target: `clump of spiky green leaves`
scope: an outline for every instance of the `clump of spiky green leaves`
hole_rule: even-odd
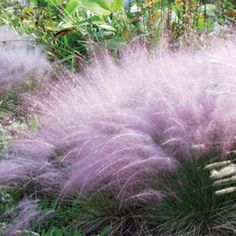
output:
[[[82,235],[100,235],[99,232],[103,231],[110,235],[171,235],[175,236],[180,235],[233,235],[236,229],[236,201],[235,203],[236,193],[232,193],[227,195],[217,195],[215,192],[217,189],[210,177],[210,170],[204,167],[208,164],[220,160],[220,154],[214,150],[203,155],[193,154],[193,160],[184,160],[177,170],[171,174],[153,174],[153,182],[148,181],[147,185],[154,190],[157,189],[162,192],[163,196],[161,201],[156,199],[137,203],[127,201],[121,202],[117,199],[117,191],[103,191],[86,195],[82,197],[75,196],[68,200],[57,202],[55,199],[46,197],[40,204],[42,209],[54,209],[54,213],[38,228],[38,232],[46,232],[52,226],[59,230],[63,226],[66,232],[71,232],[79,228]],[[233,161],[235,156],[228,157]]]
[[[53,210],[53,213],[43,221],[40,225],[36,226],[36,231],[41,232],[48,231],[52,227],[59,229],[63,227],[66,232],[72,232],[78,229],[84,235],[99,235],[97,236],[106,235],[126,235],[149,232],[145,224],[147,222],[143,216],[142,207],[128,203],[122,206],[116,196],[117,192],[114,188],[114,192],[102,191],[98,193],[91,193],[82,197],[75,196],[60,202],[55,199],[48,196],[43,199],[40,203],[40,206],[43,211]]]
[[[162,183],[162,188],[165,193],[165,196],[161,204],[151,204],[147,206],[150,218],[150,225],[154,233],[158,235],[230,235],[234,233],[236,229],[235,219],[236,215],[236,204],[235,200],[236,194],[234,193],[227,196],[219,196],[215,194],[216,188],[213,184],[213,181],[209,178],[210,172],[205,167],[205,165],[214,161],[219,160],[219,155],[213,151],[212,153],[208,153],[208,156],[196,158],[191,162],[186,162],[172,175],[166,176]]]

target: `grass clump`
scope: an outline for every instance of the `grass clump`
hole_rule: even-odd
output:
[[[207,156],[196,159],[192,162],[186,162],[172,175],[166,176],[163,182],[162,188],[165,193],[168,192],[160,204],[151,204],[146,207],[150,215],[150,224],[154,234],[161,235],[233,235],[236,229],[235,221],[236,211],[235,192],[227,196],[218,196],[215,194],[216,188],[213,184],[213,182],[209,177],[210,175],[209,171],[204,168],[206,164],[219,158],[214,151]]]
[[[235,193],[222,196],[218,196],[215,192],[218,188],[214,185],[210,177],[210,171],[205,168],[206,164],[221,160],[220,154],[213,150],[211,152],[201,155],[193,153],[193,161],[184,160],[172,174],[162,174],[158,173],[152,175],[152,181],[148,180],[144,185],[161,192],[163,197],[159,200],[152,198],[148,200],[132,202],[128,201],[120,201],[116,190],[91,193],[85,196],[76,196],[61,202],[45,197],[40,206],[45,210],[54,209],[54,213],[43,222],[36,232],[47,232],[52,225],[57,229],[63,226],[66,233],[78,229],[82,235],[104,235],[100,232],[108,232],[105,235],[163,235],[218,235],[233,235],[236,229],[235,221],[236,211]],[[229,157],[234,161],[235,155]]]

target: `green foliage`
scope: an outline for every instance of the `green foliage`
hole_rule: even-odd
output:
[[[46,196],[41,196],[42,200],[40,204],[41,208],[46,211],[54,208],[54,214],[49,218],[38,228],[37,232],[43,233],[58,231],[82,233],[82,235],[142,235],[229,235],[236,230],[235,220],[236,215],[235,192],[221,196],[215,194],[217,188],[209,177],[211,171],[205,168],[206,164],[220,160],[218,152],[213,151],[203,155],[193,154],[193,161],[182,160],[178,169],[171,175],[162,174],[149,176],[145,185],[155,190],[160,191],[163,196],[162,201],[154,200],[134,203],[120,201],[117,197],[117,190],[93,193],[89,193],[84,197],[75,196],[69,200],[59,202]],[[235,159],[235,153],[230,158]]]
[[[125,208],[121,208],[118,200],[116,199],[115,194],[111,194],[110,192],[104,192],[100,193],[93,193],[83,197],[76,196],[68,202],[68,200],[55,205],[55,200],[47,198],[40,203],[42,209],[47,210],[54,209],[55,211],[51,218],[47,219],[38,229],[37,232],[41,232],[46,229],[50,229],[51,225],[57,228],[64,226],[67,231],[72,231],[78,228],[83,235],[89,235],[106,236],[111,234],[118,235],[129,235],[135,232],[145,232],[146,228],[144,223],[146,219],[142,219],[137,215],[141,215],[141,208],[137,208],[129,203],[129,206]]]
[[[7,152],[9,145],[9,141],[10,137],[8,136],[10,136],[7,131],[3,128],[1,124],[0,125],[0,147],[1,153],[2,155]],[[0,159],[2,158],[0,155]]]
[[[123,9],[124,1],[125,0],[113,0],[113,4],[112,5],[113,11],[119,11]]]
[[[207,163],[218,160],[217,153],[208,153],[208,156],[197,158],[192,162],[186,162],[179,168],[177,172],[172,175],[165,177],[161,185],[162,192],[166,195],[161,203],[162,204],[151,204],[146,207],[150,215],[150,224],[155,234],[159,235],[231,235],[236,229],[235,220],[236,215],[235,192],[227,196],[228,197],[215,195],[215,187],[209,177],[209,171],[204,168]]]
[[[18,105],[20,100],[18,94],[13,92],[14,93],[0,94],[0,154],[2,155],[6,153],[7,153],[10,143],[12,136],[11,131],[5,127],[7,127],[17,125],[16,119],[20,119],[21,115],[17,108],[17,104]],[[0,158],[1,160],[1,155]]]
[[[12,113],[16,112],[16,106],[19,104],[20,100],[19,95],[17,93],[13,92],[12,93],[8,93],[0,95],[0,118],[2,119],[8,114],[14,114]]]
[[[98,14],[110,15],[111,13],[111,6],[108,1],[104,0],[79,0],[79,6],[83,8],[84,10],[88,10]]]
[[[45,230],[42,231],[40,235],[43,236],[62,236],[60,235],[67,236],[81,236],[81,233],[77,230],[71,231],[69,232],[64,229],[66,228],[61,227],[63,228],[58,228],[51,226],[53,227],[50,227],[47,231]]]
[[[142,202],[123,202],[117,199],[117,190],[104,191],[95,193],[89,193],[83,197],[76,195],[73,197],[59,201],[47,195],[41,193],[34,197],[40,200],[40,209],[45,212],[53,210],[53,213],[33,231],[45,236],[70,235],[80,236],[81,235],[95,235],[99,236],[118,235],[174,235],[232,235],[236,228],[236,202],[235,204],[236,191],[225,195],[216,195],[214,192],[222,187],[214,185],[210,177],[210,170],[204,167],[208,164],[220,160],[219,153],[213,151],[203,155],[193,154],[193,161],[182,160],[178,169],[172,174],[161,174],[149,176],[145,185],[154,190],[160,191],[163,196],[161,201],[154,199]],[[7,196],[9,200],[1,203],[0,207],[1,213],[12,207],[27,195],[31,194],[29,188],[27,194],[25,189],[14,189],[9,192],[5,191],[3,196]],[[235,153],[231,153],[230,159],[235,160]]]
[[[26,115],[21,106],[22,104],[22,94],[29,92],[29,93],[37,90],[38,86],[37,81],[32,81],[34,82],[22,85],[13,86],[12,91],[7,91],[0,93],[0,155],[6,154],[10,146],[13,136],[17,134],[21,130],[25,129],[27,127],[33,130],[37,129],[38,125],[38,121],[36,116],[31,119],[26,119]]]
[[[141,40],[146,45],[151,48],[156,47],[158,41],[163,37],[168,36],[169,44],[173,46],[178,46],[182,41],[187,44],[191,43],[191,38],[196,34],[214,31],[217,24],[224,25],[225,18],[229,21],[234,21],[236,15],[235,10],[235,6],[227,0],[222,4],[219,3],[203,4],[207,1],[202,1],[199,6],[199,1],[195,0],[190,1],[178,0],[172,1],[164,0],[158,1],[154,0],[140,1],[136,1],[129,6],[124,7],[124,0],[114,0],[111,2],[107,0],[41,0],[31,0],[31,4],[22,6],[13,1],[5,0],[0,3],[1,23],[8,24],[22,32],[36,36],[37,42],[45,45],[51,60],[66,63],[72,70],[80,70],[82,62],[89,59],[89,51],[94,50],[94,46],[98,45],[105,47],[115,55],[119,55],[117,52],[124,47],[125,44],[133,42],[135,40]]]

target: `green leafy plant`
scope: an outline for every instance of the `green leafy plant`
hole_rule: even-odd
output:
[[[8,0],[4,0],[0,5],[0,11],[2,24],[6,23],[19,30],[31,35],[35,35],[38,43],[46,45],[49,57],[54,61],[65,63],[75,70],[80,70],[84,61],[89,59],[90,55],[89,51],[94,49],[97,45],[107,48],[114,55],[127,44],[140,39],[145,45],[155,48],[159,40],[164,37],[168,37],[169,44],[173,46],[179,46],[181,40],[190,45],[193,36],[202,33],[214,31],[217,24],[224,25],[224,18],[232,22],[235,18],[235,6],[229,1],[224,1],[224,4],[214,3],[209,4],[204,1],[193,0],[189,1],[179,0],[172,1],[164,0],[157,1],[153,0],[141,1],[132,2],[124,7],[124,0],[115,0],[111,1],[105,0],[100,1],[94,0],[31,0],[31,4],[22,6],[15,2],[10,4]]]

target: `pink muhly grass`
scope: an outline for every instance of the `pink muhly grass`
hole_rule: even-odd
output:
[[[18,235],[23,235],[23,232],[27,232],[24,230],[30,229],[38,223],[39,223],[52,212],[48,212],[47,214],[43,214],[38,207],[38,204],[36,200],[24,199],[14,208],[5,213],[5,216],[12,217],[13,217],[14,220],[8,225],[6,231],[5,229],[4,235],[11,235],[9,236]],[[31,235],[31,231],[27,231],[30,236]]]
[[[158,179],[153,180],[150,176],[154,173],[162,173],[172,171],[182,159],[187,159],[191,160],[193,152],[206,153],[212,148],[220,149],[223,157],[233,147],[236,130],[236,93],[236,67],[233,62],[236,61],[236,45],[232,42],[223,42],[203,52],[183,52],[150,57],[145,52],[132,53],[123,58],[119,66],[108,57],[103,63],[98,62],[90,68],[87,76],[79,79],[78,85],[74,86],[66,84],[51,88],[50,95],[46,98],[38,97],[31,103],[40,109],[40,127],[37,133],[33,135],[29,133],[26,137],[16,141],[13,157],[0,163],[0,169],[1,183],[6,184],[13,181],[29,181],[40,189],[46,189],[54,192],[56,187],[63,197],[70,193],[85,193],[89,191],[98,191],[109,188],[118,190],[118,198],[131,200],[146,196],[149,200],[151,195],[160,199],[162,194],[145,186],[146,181],[158,183]]]
[[[42,51],[39,47],[33,47],[32,39],[18,34],[8,28],[4,26],[5,27],[0,27],[0,90],[7,90],[15,83],[19,84],[34,79],[41,79],[46,77],[47,73],[51,70],[50,65]]]

